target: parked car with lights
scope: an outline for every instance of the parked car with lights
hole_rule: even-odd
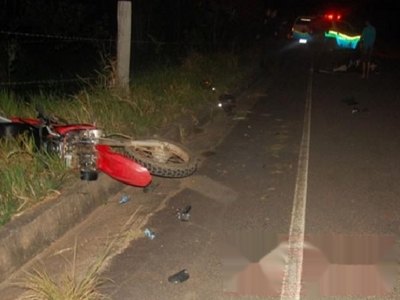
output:
[[[356,29],[353,25],[346,21],[342,19],[341,14],[327,14],[323,16],[323,20],[322,22],[326,24],[323,37],[328,46],[331,50],[340,49],[344,49],[355,50],[359,46],[359,42],[361,37],[361,31]]]
[[[305,16],[297,17],[294,22],[292,27],[291,38],[295,41],[301,44],[306,44],[310,43],[319,44],[323,44],[328,50],[349,49],[353,50],[357,48],[361,37],[360,31],[358,30],[348,22],[342,19],[341,14],[330,13],[320,16]]]
[[[314,17],[310,16],[300,16],[295,19],[291,31],[291,38],[297,42],[302,43],[300,44],[305,44],[311,41],[313,33],[313,29],[312,28]]]

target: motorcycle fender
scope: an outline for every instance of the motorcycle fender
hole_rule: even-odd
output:
[[[96,145],[97,153],[98,156],[97,161],[97,168],[111,177],[126,184],[134,186],[143,187],[147,186],[151,183],[152,177],[147,169],[134,161],[122,155],[111,150],[110,146],[106,145]]]

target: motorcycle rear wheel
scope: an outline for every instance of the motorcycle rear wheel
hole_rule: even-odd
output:
[[[141,141],[140,145],[132,146],[124,146],[122,154],[134,160],[141,165],[148,169],[151,174],[157,176],[171,178],[181,178],[189,176],[195,172],[197,168],[197,162],[189,150],[182,146],[165,140],[150,140],[146,141]]]

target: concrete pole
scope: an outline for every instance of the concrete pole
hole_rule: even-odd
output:
[[[129,90],[130,68],[131,46],[131,24],[132,8],[131,1],[119,0],[118,3],[118,30],[117,53],[117,83],[119,87],[124,89]]]

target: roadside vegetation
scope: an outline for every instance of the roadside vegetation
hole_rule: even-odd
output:
[[[119,90],[112,85],[115,73],[112,67],[106,67],[100,75],[97,84],[87,85],[79,93],[66,97],[60,97],[49,94],[36,94],[21,100],[17,97],[4,92],[0,94],[0,115],[8,116],[36,117],[35,107],[39,104],[45,111],[71,122],[94,123],[109,133],[116,132],[135,137],[144,135],[164,127],[181,116],[190,114],[195,117],[197,110],[204,105],[215,105],[218,94],[229,90],[247,75],[248,60],[244,65],[238,56],[231,54],[215,54],[208,56],[195,53],[186,58],[180,65],[166,66],[148,69],[145,73],[133,74],[132,83],[128,92]],[[33,146],[26,138],[19,141],[0,141],[0,225],[7,223],[13,216],[39,202],[58,195],[63,185],[70,180],[77,180],[78,176],[65,168],[62,161],[56,157],[50,157],[44,153],[35,151]],[[212,80],[217,88],[217,94],[201,86],[203,80]]]
[[[68,268],[66,268],[59,278],[52,276],[45,270],[41,268],[36,268],[31,271],[27,272],[23,280],[15,285],[22,287],[26,292],[21,298],[25,300],[102,300],[111,299],[100,293],[99,288],[107,281],[100,274],[101,270],[110,254],[113,244],[117,241],[118,237],[110,243],[101,255],[94,260],[85,270],[82,274],[78,273],[76,265],[77,259],[77,247],[76,242],[72,261],[67,261]]]

